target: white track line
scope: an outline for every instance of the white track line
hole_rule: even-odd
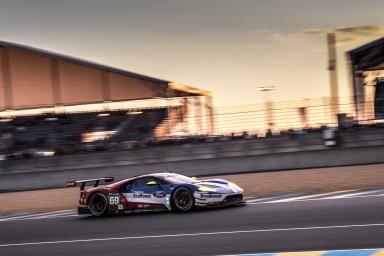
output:
[[[25,215],[18,216],[12,217],[8,217],[0,219],[0,222],[3,221],[19,220],[35,218],[40,217],[59,215],[72,214],[76,212],[75,210],[65,210],[61,211],[57,211],[45,213],[41,213]]]
[[[243,230],[225,231],[214,232],[192,233],[170,234],[139,236],[112,237],[100,238],[69,240],[46,241],[36,242],[13,243],[5,244],[0,244],[0,247],[10,247],[21,246],[36,245],[59,244],[69,243],[92,242],[102,241],[125,240],[141,239],[156,238],[179,237],[196,236],[219,235],[231,234],[248,233],[273,232],[293,231],[310,230],[332,229],[351,228],[381,227],[384,226],[384,223],[372,223],[368,224],[359,224],[345,225],[323,226],[300,227],[286,228],[264,229]]]
[[[299,194],[283,194],[285,195],[280,195],[267,197],[257,198],[245,201],[248,203],[248,202],[252,203],[253,202],[268,201],[277,199],[281,199],[289,197],[295,197],[301,195]]]
[[[1,217],[0,216],[0,221],[3,220],[7,220],[20,219],[32,216],[39,216],[49,214],[47,213],[28,213],[30,214],[26,214],[18,215],[19,214],[12,215]]]
[[[327,197],[329,199],[342,198],[358,196],[367,195],[376,193],[380,192],[384,192],[384,190],[382,189],[378,190],[363,191],[354,193],[350,193],[337,196]]]
[[[314,198],[330,195],[343,193],[355,191],[357,190],[346,190],[344,191],[339,191],[326,193],[318,194],[308,195],[296,197],[283,199],[272,201],[268,201],[271,202],[287,202],[300,200]]]
[[[65,213],[51,214],[42,216],[32,217],[24,218],[23,220],[40,219],[50,218],[67,217],[74,216],[78,216],[77,212],[76,211],[73,211]]]
[[[336,198],[313,198],[300,200],[294,201],[289,201],[292,202],[301,202],[314,201],[331,200],[337,200],[352,199],[361,198],[378,197],[384,197],[384,194],[378,194],[374,195],[366,195],[350,197]],[[246,203],[246,205],[252,205],[265,204],[282,203],[290,203],[288,202],[274,202],[269,201],[265,202],[256,202]]]

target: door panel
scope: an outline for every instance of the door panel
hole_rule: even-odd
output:
[[[155,178],[151,178],[145,177],[147,178],[141,178],[134,181],[130,184],[128,184],[122,192],[122,195],[126,198],[128,207],[141,208],[160,208],[165,206],[167,197],[162,184],[158,185],[148,186],[147,183],[151,181],[156,181],[157,183],[161,182]]]

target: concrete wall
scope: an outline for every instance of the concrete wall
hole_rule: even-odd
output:
[[[336,148],[327,148],[323,145],[321,133],[305,134],[292,138],[287,136],[233,141],[214,142],[186,145],[163,146],[112,152],[98,152],[38,159],[25,159],[4,161],[0,163],[0,191],[31,189],[54,187],[62,187],[67,180],[74,179],[108,176],[114,176],[118,179],[144,173],[172,171],[192,176],[264,171],[349,165],[380,163],[384,162],[384,130],[371,130],[365,131],[344,133],[341,137],[344,146]]]

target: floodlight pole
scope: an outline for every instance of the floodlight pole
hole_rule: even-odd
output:
[[[330,84],[330,94],[331,100],[330,98],[331,110],[331,121],[333,121],[337,124],[337,115],[339,112],[339,106],[338,89],[337,72],[336,51],[336,33],[334,32],[328,32],[327,35],[328,57],[328,65]]]

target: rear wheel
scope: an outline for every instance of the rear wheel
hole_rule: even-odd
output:
[[[95,216],[102,216],[107,214],[108,208],[108,202],[107,198],[104,194],[100,193],[96,193],[94,194],[93,194],[89,202],[89,209],[92,215]]]
[[[188,188],[184,187],[178,187],[174,192],[172,196],[172,199],[173,209],[180,212],[186,212],[190,210],[194,207],[194,197],[192,193]]]

